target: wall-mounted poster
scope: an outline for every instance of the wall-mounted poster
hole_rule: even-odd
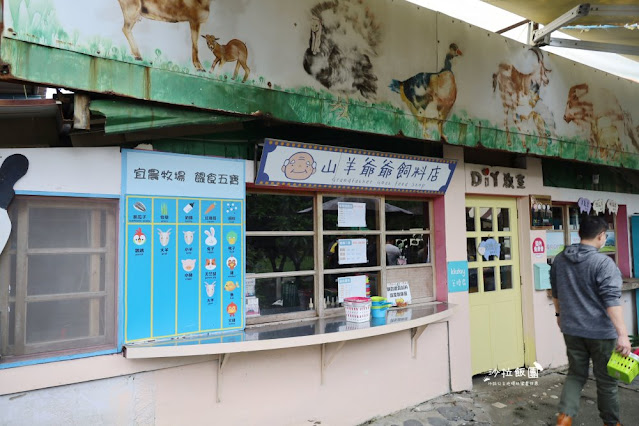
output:
[[[123,153],[123,234],[125,310],[125,343],[244,328],[244,293],[243,289],[245,265],[244,230],[245,182],[243,161],[129,150]]]

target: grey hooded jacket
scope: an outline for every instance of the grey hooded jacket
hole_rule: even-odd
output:
[[[598,252],[597,248],[589,245],[573,244],[557,255],[552,265],[550,275],[553,297],[559,299],[560,311],[560,327],[563,334],[593,339],[614,339],[618,337],[615,328],[606,311],[608,307],[620,305],[622,280],[620,271],[611,258]]]

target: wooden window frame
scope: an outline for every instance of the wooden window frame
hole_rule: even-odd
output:
[[[332,274],[354,274],[372,272],[379,274],[380,293],[385,297],[385,283],[390,272],[413,269],[430,268],[432,280],[430,284],[432,296],[420,297],[413,297],[412,304],[434,302],[437,297],[434,240],[434,200],[430,198],[406,196],[402,194],[356,193],[342,193],[326,191],[309,192],[303,191],[273,191],[248,188],[246,192],[256,194],[313,196],[314,218],[312,231],[246,231],[246,237],[261,236],[313,236],[315,270],[301,271],[258,273],[246,273],[247,278],[263,278],[313,276],[314,309],[302,311],[247,318],[247,325],[253,325],[311,318],[321,318],[344,315],[344,308],[325,308],[323,300],[316,300],[316,296],[324,293],[324,276],[328,270]],[[322,205],[325,197],[360,198],[368,198],[380,200],[377,215],[379,230],[324,230]],[[379,266],[373,266],[332,269],[325,268],[324,259],[324,236],[341,236],[339,235],[358,236],[375,236],[379,239],[378,252]],[[386,265],[385,243],[387,235],[409,235],[420,234],[428,237],[430,262],[407,265]],[[418,201],[428,203],[428,229],[418,230],[386,230],[385,204],[387,199],[396,200]],[[247,245],[247,251],[251,248]]]
[[[20,360],[26,358],[40,358],[90,352],[113,348],[117,347],[117,310],[116,306],[117,290],[117,269],[118,199],[111,199],[28,196],[18,196],[11,207],[13,230],[12,235],[0,258],[0,318],[0,352],[3,356],[3,362]],[[27,308],[29,303],[69,300],[86,300],[90,300],[90,315],[89,336],[49,342],[27,343],[26,338],[28,312]],[[70,209],[74,207],[92,210],[90,220],[89,247],[63,248],[29,248],[29,210],[35,208],[53,209],[58,208]],[[55,293],[44,295],[27,295],[28,275],[28,265],[30,256],[60,255],[61,254],[82,254],[90,256],[89,291],[72,293]],[[12,303],[14,307],[14,332],[13,345],[9,344],[10,313],[7,308]],[[10,262],[15,255],[15,283],[11,283],[11,274],[14,267]],[[104,241],[102,241],[101,221],[104,220]],[[104,275],[104,288],[100,290],[102,270]],[[15,294],[11,295],[9,289],[11,284],[15,285]],[[104,303],[104,311],[100,316],[100,304]],[[103,334],[100,333],[100,324],[103,320]],[[100,260],[100,256],[104,256],[103,269]],[[104,209],[106,217],[102,218],[102,213]],[[73,343],[73,348],[69,348],[69,343]]]

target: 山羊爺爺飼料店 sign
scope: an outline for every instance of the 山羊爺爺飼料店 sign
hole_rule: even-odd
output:
[[[313,145],[266,139],[255,184],[272,186],[285,185],[302,188],[320,188],[433,193],[444,194],[449,184],[456,166],[456,161],[441,159],[375,152],[353,149]]]

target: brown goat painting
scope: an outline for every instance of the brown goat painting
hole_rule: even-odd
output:
[[[189,22],[191,32],[192,48],[192,61],[195,68],[199,71],[204,71],[198,57],[198,43],[200,27],[209,18],[210,4],[211,0],[118,0],[122,9],[124,20],[123,32],[129,43],[131,51],[137,60],[142,60],[140,52],[133,37],[132,31],[133,27],[141,18],[145,18],[153,20],[173,23],[182,22]]]
[[[234,81],[237,77],[240,66],[244,69],[244,76],[242,82],[246,81],[250,73],[250,69],[247,65],[248,50],[244,42],[237,39],[230,40],[226,45],[222,45],[217,41],[221,40],[213,35],[203,35],[202,37],[206,40],[207,45],[214,55],[215,59],[210,70],[211,73],[219,63],[221,68],[226,62],[232,62],[237,61],[233,76]]]

